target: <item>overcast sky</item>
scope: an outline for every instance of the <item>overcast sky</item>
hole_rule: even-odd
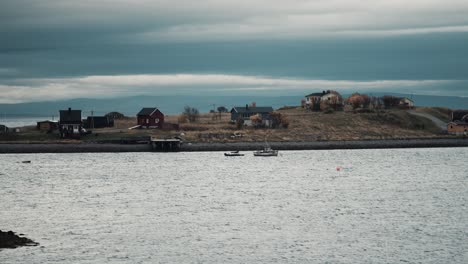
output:
[[[371,0],[295,0],[283,1],[261,0],[214,0],[210,1],[176,0],[159,1],[139,0],[40,0],[0,0],[0,103],[55,100],[82,97],[110,97],[147,94],[183,94],[210,95],[215,94],[296,95],[329,89],[345,92],[403,92],[420,94],[468,96],[468,1],[464,0],[389,0],[385,1]]]

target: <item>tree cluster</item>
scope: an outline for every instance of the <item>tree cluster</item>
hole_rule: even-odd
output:
[[[254,115],[250,116],[250,120],[252,124],[254,127],[258,127],[262,126],[262,116],[259,114]]]
[[[240,117],[238,119],[237,117],[236,124],[236,128],[239,129],[243,128],[244,124],[244,120]]]
[[[358,108],[369,108],[369,107],[371,103],[371,97],[365,94],[353,93],[347,100],[347,102],[351,105],[354,110]]]
[[[190,122],[196,122],[198,119],[200,115],[199,112],[200,111],[196,108],[188,106],[185,106],[182,115]]]
[[[124,114],[117,112],[109,112],[111,113],[107,113],[105,116],[112,120],[116,120],[125,118]]]
[[[229,112],[227,108],[223,106],[219,106],[218,108],[217,106],[217,111],[220,113],[225,113]]]

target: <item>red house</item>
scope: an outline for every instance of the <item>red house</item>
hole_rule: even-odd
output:
[[[164,123],[164,114],[157,108],[143,108],[137,115],[137,119],[138,125],[139,125],[144,128],[162,128]]]

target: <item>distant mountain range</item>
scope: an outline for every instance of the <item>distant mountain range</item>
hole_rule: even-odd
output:
[[[0,117],[36,117],[53,116],[57,117],[59,110],[71,108],[83,110],[83,117],[91,115],[91,110],[96,115],[103,115],[109,112],[117,111],[129,116],[135,116],[138,111],[143,107],[159,107],[164,114],[177,114],[183,111],[184,106],[189,106],[197,108],[201,112],[207,112],[220,106],[224,106],[229,109],[234,106],[243,106],[256,101],[257,106],[271,106],[275,109],[284,106],[298,106],[304,97],[302,95],[292,96],[187,96],[183,96],[137,96],[117,98],[101,99],[75,99],[59,101],[23,103],[13,104],[0,104]],[[445,107],[453,109],[468,109],[468,97],[441,96],[419,95],[410,95],[385,93],[385,94],[412,98],[417,106]],[[382,96],[384,93],[380,93],[373,96]]]

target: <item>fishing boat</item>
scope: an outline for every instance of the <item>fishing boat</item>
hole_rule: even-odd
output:
[[[240,153],[238,152],[240,151],[232,151],[228,153],[224,153],[224,156],[244,156],[244,154]]]
[[[274,150],[267,146],[262,150],[255,151],[253,154],[255,155],[253,156],[259,156],[263,157],[276,156],[278,155],[278,150]]]

